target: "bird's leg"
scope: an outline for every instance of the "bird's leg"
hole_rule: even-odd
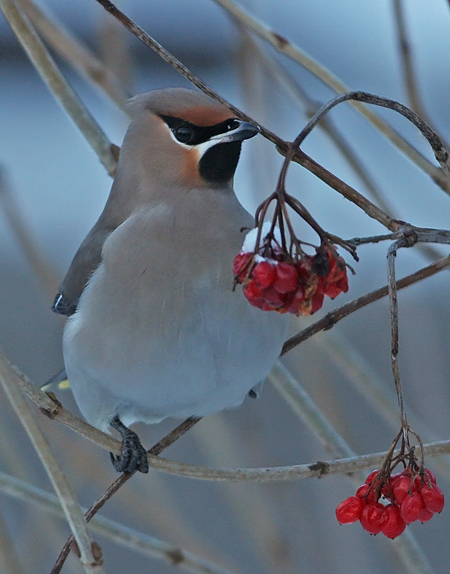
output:
[[[143,447],[137,434],[124,425],[118,416],[115,416],[109,425],[120,433],[122,440],[121,455],[117,456],[112,453],[110,453],[112,463],[115,469],[119,472],[131,473],[137,470],[144,473],[148,473],[149,468],[148,464],[147,453],[144,447]]]

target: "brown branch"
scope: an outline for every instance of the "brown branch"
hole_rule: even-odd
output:
[[[260,127],[261,135],[276,145],[281,154],[285,154],[289,148],[289,144],[271,131],[257,122],[219,95],[164,48],[108,0],[96,0],[142,42],[156,53],[185,77],[196,87],[232,111],[237,117],[253,123]],[[370,216],[392,231],[399,229],[400,225],[393,219],[387,215],[378,207],[367,199],[361,194],[310,158],[302,152],[298,151],[293,159],[327,184],[366,212]]]
[[[283,355],[308,339],[320,332],[331,329],[336,323],[348,316],[352,313],[388,295],[388,287],[386,286],[360,297],[327,314],[321,319],[295,335],[285,342],[281,354]],[[397,289],[402,289],[429,277],[450,266],[450,255],[414,273],[403,278],[396,282]]]
[[[190,417],[184,421],[146,452],[151,455],[158,456],[197,423],[202,419],[195,417]],[[124,473],[120,475],[88,510],[85,514],[86,521],[89,522],[112,496],[138,471],[130,473]],[[74,538],[72,534],[63,547],[54,565],[50,574],[59,574],[69,554],[74,542]]]

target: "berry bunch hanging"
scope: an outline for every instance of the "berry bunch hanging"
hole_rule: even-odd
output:
[[[322,307],[325,295],[333,299],[339,294],[348,290],[348,281],[345,261],[339,255],[331,243],[324,243],[315,249],[315,255],[309,255],[303,252],[299,253],[294,257],[283,249],[279,227],[275,228],[270,239],[271,223],[265,222],[261,231],[262,246],[256,249],[259,229],[255,228],[248,233],[241,250],[234,259],[233,270],[236,282],[243,284],[243,291],[248,301],[253,305],[267,311],[288,312],[297,315],[307,315],[312,314]]]
[[[410,428],[405,431],[401,431],[394,441],[381,469],[371,472],[363,485],[358,488],[355,495],[348,498],[340,503],[336,509],[336,518],[340,524],[349,524],[359,521],[362,527],[371,534],[375,535],[380,532],[389,538],[393,539],[400,535],[408,525],[416,521],[424,523],[431,519],[435,513],[439,513],[443,510],[445,502],[443,493],[436,483],[436,479],[432,471],[424,467],[423,460],[423,447],[419,437],[414,433],[419,442],[422,455],[422,460],[420,465],[416,457],[414,447],[410,447],[408,433],[412,432]],[[399,462],[407,464],[401,472],[392,475],[392,471]],[[401,436],[402,442],[400,452],[394,457],[394,448]]]
[[[324,231],[299,200],[286,192],[285,185],[287,170],[300,144],[309,132],[307,128],[296,138],[287,151],[276,189],[258,208],[255,215],[256,226],[247,235],[241,250],[235,257],[233,267],[235,286],[242,283],[244,294],[249,303],[265,311],[273,311],[298,315],[311,315],[322,307],[325,295],[333,299],[343,292],[348,290],[347,264],[337,251],[336,244],[349,251],[356,261],[356,246]],[[320,246],[315,246],[302,241],[296,235],[290,217],[291,212],[297,213],[320,237]],[[265,220],[271,206],[275,208],[270,222]],[[304,249],[304,245],[314,249],[316,253],[308,254]]]

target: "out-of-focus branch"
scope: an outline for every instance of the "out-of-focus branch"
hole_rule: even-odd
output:
[[[53,297],[60,280],[56,272],[49,261],[40,250],[28,229],[15,199],[14,193],[8,180],[4,169],[0,164],[0,207],[3,211],[12,230],[24,254],[34,273],[44,287],[48,296]]]
[[[155,444],[147,453],[150,456],[158,457],[160,453],[177,440],[202,419],[191,416],[180,424],[172,431]],[[99,498],[87,511],[85,515],[86,520],[90,521],[104,505],[125,483],[133,477],[137,470],[129,473],[124,472],[109,486]],[[63,547],[53,568],[50,574],[59,574],[70,551],[75,537],[71,535]]]
[[[24,574],[24,572],[18,558],[13,542],[10,537],[8,527],[3,518],[2,514],[0,512],[0,561],[4,574]]]
[[[108,0],[97,0],[102,6],[116,18],[140,40],[183,75],[194,85],[208,95],[229,108],[239,118],[258,124],[262,135],[277,146],[278,151],[285,155],[289,149],[289,144],[231,104],[220,96],[143,30]],[[399,229],[399,224],[366,198],[304,153],[299,150],[291,159],[307,169],[316,176],[366,212],[370,216],[392,231]]]
[[[313,100],[281,63],[262,49],[259,44],[243,25],[235,21],[240,31],[269,76],[273,78],[291,97],[293,101],[300,105],[304,110],[305,115],[309,118],[313,117],[321,106],[319,102]],[[324,118],[318,125],[328,136],[351,168],[377,203],[385,213],[392,213],[392,210],[372,179],[367,170],[344,136],[330,118]]]
[[[15,372],[9,364],[0,348],[0,381],[11,404],[37,452],[58,496],[69,524],[79,548],[81,564],[87,574],[103,574],[101,548],[94,542],[88,530],[86,521],[74,493],[57,460],[52,452],[49,444],[38,423],[35,415],[22,393],[20,387],[17,383],[17,377]]]
[[[114,101],[122,110],[126,111],[125,104],[130,95],[121,81],[108,66],[103,63],[93,52],[78,39],[74,37],[70,31],[50,13],[47,7],[38,6],[31,0],[17,0],[32,24],[45,40],[55,51],[78,71],[96,85]]]
[[[213,0],[227,11],[230,15],[244,26],[272,45],[278,51],[290,57],[339,94],[349,92],[350,88],[323,66],[308,55],[296,45],[267,26],[230,0]],[[435,181],[446,193],[450,193],[450,182],[445,176],[442,170],[432,164],[382,119],[368,108],[360,103],[354,101],[352,105],[386,137],[412,161]]]
[[[331,328],[339,321],[359,309],[388,295],[388,287],[386,286],[364,295],[336,309],[292,337],[284,344],[281,355],[286,353],[299,344],[303,342],[319,332],[327,330]],[[397,281],[397,289],[402,289],[406,287],[433,275],[450,266],[450,256],[449,256]]]
[[[82,133],[97,154],[100,160],[111,176],[115,173],[117,159],[111,147],[111,143],[92,116],[82,103],[64,78],[54,61],[30,24],[13,0],[0,0],[0,5],[5,17],[22,45],[28,56],[51,91]]]
[[[221,567],[196,555],[146,534],[136,531],[110,519],[98,515],[90,521],[90,528],[98,534],[129,550],[133,550],[145,556],[160,560],[169,564],[175,565],[181,569],[194,574],[236,574],[229,570]],[[63,517],[64,515],[57,497],[39,488],[0,471],[0,491],[9,496],[18,500],[38,506],[53,516]]]

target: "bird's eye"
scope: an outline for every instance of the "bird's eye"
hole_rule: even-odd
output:
[[[239,128],[239,121],[235,119],[234,119],[227,121],[226,127],[227,131],[230,131],[236,129],[238,126]]]
[[[174,131],[175,138],[182,143],[186,144],[190,142],[194,135],[194,132],[190,127],[186,126],[178,126]]]

